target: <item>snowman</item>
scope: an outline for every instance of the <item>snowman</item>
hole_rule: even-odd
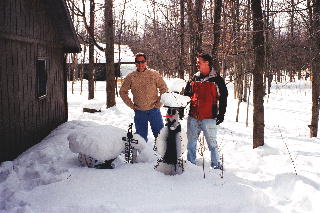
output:
[[[161,129],[155,143],[157,153],[159,154],[159,158],[155,167],[155,170],[159,171],[167,175],[171,175],[182,174],[184,170],[183,162],[184,164],[183,155],[186,150],[187,142],[187,137],[186,132],[182,130],[179,120],[183,118],[184,110],[190,100],[190,98],[186,96],[179,95],[176,90],[172,92],[164,93],[161,97],[161,101],[167,109],[167,113],[165,117],[165,127]]]

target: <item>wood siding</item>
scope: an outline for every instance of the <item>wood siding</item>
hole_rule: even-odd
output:
[[[40,0],[1,0],[0,3],[0,161],[11,160],[28,148],[34,145],[44,138],[48,133],[59,125],[67,120],[66,77],[66,73],[64,69],[64,54],[63,47],[59,42],[59,36],[55,26],[47,15],[45,10]],[[46,58],[48,63],[47,78],[47,96],[42,99],[38,99],[36,94],[37,90],[36,73],[36,60],[39,58]]]

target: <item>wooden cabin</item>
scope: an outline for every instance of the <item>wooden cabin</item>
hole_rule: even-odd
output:
[[[75,32],[65,0],[1,0],[0,3],[0,162],[14,159],[21,153],[37,143],[41,140],[60,124],[67,121],[68,117],[66,69],[66,53],[71,53],[80,52],[81,48]]]

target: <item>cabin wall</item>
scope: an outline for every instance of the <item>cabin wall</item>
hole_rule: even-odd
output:
[[[40,0],[1,0],[0,7],[0,112],[0,161],[12,160],[19,154],[37,143],[56,127],[67,120],[66,77],[66,73],[64,69],[64,54],[62,45],[59,44],[59,37],[55,27],[46,13]],[[48,61],[47,78],[47,93],[46,97],[39,99],[36,94],[37,90],[36,73],[36,60],[39,58],[44,58]]]

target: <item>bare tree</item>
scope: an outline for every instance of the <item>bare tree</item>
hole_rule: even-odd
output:
[[[194,8],[194,6],[192,2],[192,0],[187,0],[187,7],[188,11],[187,12],[188,16],[189,32],[190,36],[189,41],[190,56],[191,68],[191,73],[189,73],[190,75],[191,76],[196,73],[197,70],[196,65],[196,52],[195,47],[196,33]]]
[[[106,46],[105,50],[106,64],[106,100],[107,109],[116,105],[115,96],[115,83],[114,62],[114,36],[113,15],[113,0],[105,0],[105,13],[104,11],[105,17],[105,30]]]
[[[89,46],[89,55],[88,76],[88,98],[89,100],[94,98],[94,92],[95,88],[94,81],[94,46],[98,44],[97,43],[95,37],[95,0],[90,0],[89,2],[90,6],[89,11],[89,22],[87,21],[86,14],[86,2],[85,0],[77,1],[72,0],[68,0],[69,6],[71,8],[72,14],[76,14],[77,15],[77,19],[79,22],[78,18],[81,17],[84,24],[84,28],[85,28],[84,32],[78,32],[81,30],[78,28],[76,29],[78,35],[81,39],[84,44]],[[81,1],[82,7],[82,8],[77,4]],[[82,81],[81,83],[81,92],[82,90]],[[85,59],[85,55],[84,53],[84,57]],[[82,68],[83,70],[83,65]]]
[[[310,137],[317,137],[318,128],[319,112],[319,84],[320,54],[320,0],[313,0],[312,24],[311,25],[312,27],[311,34],[313,54],[312,63],[312,77],[313,75],[312,82],[312,112],[311,125],[309,125],[310,131]]]
[[[196,27],[196,38],[195,42],[196,48],[195,46],[196,52],[197,54],[202,52],[202,48],[203,34],[203,22],[202,18],[203,8],[205,0],[195,0],[195,9]]]
[[[218,48],[220,45],[221,27],[221,18],[222,4],[222,0],[215,0],[214,15],[213,34],[213,45],[212,49],[213,63],[214,68],[216,69],[219,74],[220,72],[220,67],[218,59]]]
[[[271,63],[270,59],[271,49],[271,36],[270,36],[272,31],[271,28],[272,27],[270,24],[270,0],[266,0],[265,5],[266,3],[266,8],[265,27],[265,68],[266,68],[265,73],[266,71],[265,78],[266,76],[267,80],[265,80],[265,89],[269,95],[271,92],[271,85],[273,77],[270,63]]]
[[[88,30],[89,31],[89,35],[91,35],[89,38],[89,57],[88,76],[88,99],[94,99],[94,44],[93,40],[95,32],[94,33],[95,17],[95,2],[94,0],[90,0],[90,18]],[[83,0],[83,4],[84,6],[84,2]]]
[[[184,35],[185,27],[185,23],[184,16],[185,18],[184,12],[185,6],[185,2],[184,0],[180,0],[180,48],[179,65],[179,78],[184,79],[184,53],[185,55],[184,46],[184,41],[185,33]]]
[[[77,58],[78,53],[70,53],[69,56],[69,62],[71,61],[71,63],[69,63],[68,71],[69,71],[69,80],[72,80],[72,86],[71,91],[72,89],[72,94],[74,94],[74,86],[77,79],[78,63],[78,56]],[[75,15],[75,13],[74,0],[69,0],[71,9],[71,19],[75,26],[76,31],[78,31],[79,27],[79,21],[78,16]]]
[[[253,44],[255,55],[255,62],[253,76],[253,104],[254,108],[253,113],[253,149],[264,145],[264,105],[263,101],[264,93],[263,81],[264,65],[265,54],[264,49],[263,14],[262,16],[261,0],[253,0],[251,4],[253,16]]]
[[[202,16],[202,10],[204,2],[204,0],[195,0],[194,4],[192,0],[187,0],[187,5],[188,11],[187,11],[189,23],[189,28],[190,38],[189,42],[191,53],[190,52],[191,70],[191,75],[195,74],[197,72],[196,63],[196,58],[197,54],[201,52],[202,38],[203,29]]]
[[[124,16],[126,8],[127,2],[127,0],[124,0],[123,10],[121,12],[120,23],[120,27],[118,35],[118,63],[116,67],[117,75],[115,77],[115,87],[117,98],[118,96],[118,90],[117,85],[118,75],[120,74],[121,58],[121,50],[122,36],[123,28],[125,23]]]

